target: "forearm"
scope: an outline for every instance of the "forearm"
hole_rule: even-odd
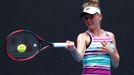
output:
[[[78,62],[80,62],[82,60],[83,56],[78,52],[76,48],[72,50],[71,53],[74,59]]]
[[[116,68],[119,66],[120,57],[118,53],[112,53],[110,54],[111,58],[113,67]]]
[[[84,38],[87,37],[87,34],[86,33],[82,33],[78,35],[78,37],[77,37],[77,45],[75,46],[74,42],[71,42],[71,41],[67,41],[67,46],[66,47],[69,50],[76,61],[80,62],[83,58],[86,49],[86,42],[88,41],[86,40],[87,38]],[[89,41],[91,41],[89,40]],[[88,38],[89,39],[89,38]]]

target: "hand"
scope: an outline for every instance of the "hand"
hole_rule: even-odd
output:
[[[104,46],[103,47],[99,47],[102,51],[103,52],[110,54],[110,55],[114,53],[114,50],[110,47],[106,41],[104,41],[100,43]]]
[[[70,51],[71,51],[75,50],[75,46],[74,42],[67,40],[66,42],[67,44],[66,49]]]

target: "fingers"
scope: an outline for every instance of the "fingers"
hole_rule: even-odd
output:
[[[106,41],[102,41],[104,42],[101,42],[102,46],[96,48],[103,50],[106,50],[108,46],[108,43]]]
[[[104,46],[98,48],[102,49],[101,50],[101,51],[109,54],[112,53],[113,49],[112,50],[106,41],[104,41],[100,43]]]
[[[67,40],[66,42],[67,44],[66,49],[70,50],[70,51],[75,49],[75,43],[71,41]]]
[[[100,43],[104,46],[102,47],[104,47],[108,45],[106,41],[104,41]]]
[[[68,46],[74,46],[74,42],[67,40],[66,42]]]
[[[67,48],[75,47],[73,46],[75,45],[74,42],[66,40],[68,41],[66,41],[67,45]]]

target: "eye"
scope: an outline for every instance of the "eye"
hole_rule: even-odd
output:
[[[84,19],[87,20],[90,18],[86,16],[85,15]]]
[[[84,16],[85,21],[86,20],[91,19],[95,16],[93,15],[86,15],[88,16]]]

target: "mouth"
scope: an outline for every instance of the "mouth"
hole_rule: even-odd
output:
[[[94,26],[94,24],[90,22],[89,21],[88,26]]]

